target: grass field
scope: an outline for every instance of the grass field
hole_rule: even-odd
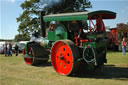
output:
[[[121,52],[108,52],[107,56],[108,62],[109,63],[105,64],[104,73],[88,74],[80,74],[77,76],[70,77],[68,76],[62,76],[56,73],[51,65],[51,63],[49,62],[41,66],[36,67],[28,65],[26,65],[24,61],[22,56],[20,54],[17,58],[16,56],[10,57],[3,57],[5,56],[0,54],[0,85],[128,85],[128,52],[126,56],[122,56]]]

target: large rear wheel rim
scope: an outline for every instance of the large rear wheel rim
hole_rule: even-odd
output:
[[[74,56],[71,47],[70,49],[71,46],[65,42],[61,41],[59,41],[55,43],[52,48],[51,53],[51,61],[54,68],[56,72],[60,74],[61,75],[69,75],[73,72],[74,64],[74,57],[72,56]]]

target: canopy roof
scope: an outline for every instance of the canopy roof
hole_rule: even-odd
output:
[[[91,19],[95,19],[95,16],[99,15],[103,18],[101,19],[114,19],[116,17],[116,13],[111,11],[101,10],[99,11],[85,12],[81,12],[69,13],[57,14],[47,15],[43,17],[45,18],[43,18],[45,22],[52,21],[73,21],[88,20],[90,16]]]

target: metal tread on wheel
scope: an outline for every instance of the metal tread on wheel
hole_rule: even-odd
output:
[[[48,56],[50,52],[46,49],[42,47],[39,44],[30,44],[30,45],[28,45],[28,48],[27,51],[26,51],[26,49],[24,49],[24,55],[27,54],[27,56],[26,57],[24,57],[25,62],[30,65],[36,65],[36,64],[40,64],[41,63],[47,62],[49,58],[49,56]],[[27,52],[27,53],[26,52]]]
[[[55,42],[53,46],[52,45],[51,56],[51,60],[53,67],[57,73],[59,73],[61,75],[70,75],[76,72],[77,72],[79,64],[78,66],[78,64],[77,60],[79,56],[79,52],[77,47],[75,45],[71,40],[63,40]]]

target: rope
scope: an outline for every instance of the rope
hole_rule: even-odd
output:
[[[91,45],[88,45],[83,51],[83,58],[87,64],[92,64],[97,65],[96,60],[96,55],[94,49]],[[88,50],[90,48],[92,50],[93,54],[91,54],[95,57],[90,60],[87,60],[85,55],[84,54],[87,48]]]

